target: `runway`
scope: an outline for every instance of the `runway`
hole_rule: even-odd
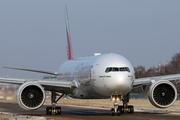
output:
[[[85,120],[83,119],[90,120],[107,120],[111,119],[114,120],[118,119],[125,120],[163,120],[178,120],[180,119],[180,115],[171,114],[167,113],[158,112],[142,111],[138,111],[136,109],[134,114],[123,114],[120,116],[110,116],[110,109],[106,108],[102,108],[88,107],[83,107],[69,106],[61,105],[62,111],[62,115],[46,115],[45,111],[47,106],[45,105],[43,106],[39,109],[35,111],[28,111],[21,108],[16,104],[12,103],[8,103],[0,102],[0,112],[6,112],[18,115],[33,116],[43,116],[48,120],[71,120],[69,119],[78,120]]]

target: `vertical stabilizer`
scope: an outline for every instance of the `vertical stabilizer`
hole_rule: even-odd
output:
[[[69,60],[73,59],[72,50],[71,39],[70,35],[69,22],[68,16],[67,5],[66,6],[66,26],[67,40],[67,50],[68,54],[67,52],[68,58]]]

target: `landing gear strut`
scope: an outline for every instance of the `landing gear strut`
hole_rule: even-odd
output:
[[[122,96],[117,95],[113,95],[111,98],[112,101],[113,99],[114,103],[114,108],[111,109],[111,116],[115,116],[113,115],[117,114],[115,115],[119,116],[124,113],[134,113],[134,107],[132,105],[128,105],[129,101],[129,92],[128,94],[122,97]],[[123,104],[123,106],[120,105],[118,106],[117,100],[122,100]]]
[[[63,97],[64,93],[61,95],[57,94],[55,91],[51,91],[51,101],[52,107],[47,107],[46,110],[46,115],[53,115],[51,114],[61,115],[61,107],[56,107],[57,102]],[[57,100],[56,101],[56,96],[59,96]]]

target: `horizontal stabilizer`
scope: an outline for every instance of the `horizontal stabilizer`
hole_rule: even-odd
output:
[[[58,73],[56,72],[49,71],[41,70],[29,69],[21,68],[7,67],[3,66],[3,68],[13,69],[18,70],[28,71],[33,72],[42,73],[54,75],[58,75]]]

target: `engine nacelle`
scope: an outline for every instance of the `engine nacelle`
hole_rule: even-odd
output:
[[[23,109],[30,110],[35,110],[39,108],[43,105],[44,102],[46,97],[45,94],[43,87],[38,83],[37,82],[29,81],[31,82],[27,82],[21,85],[18,90],[16,94],[17,102],[21,108],[22,107]]]
[[[166,108],[172,106],[175,102],[177,98],[177,90],[175,86],[170,82],[166,80],[159,80],[155,82],[150,86],[148,94],[149,101],[156,107],[161,108]]]

